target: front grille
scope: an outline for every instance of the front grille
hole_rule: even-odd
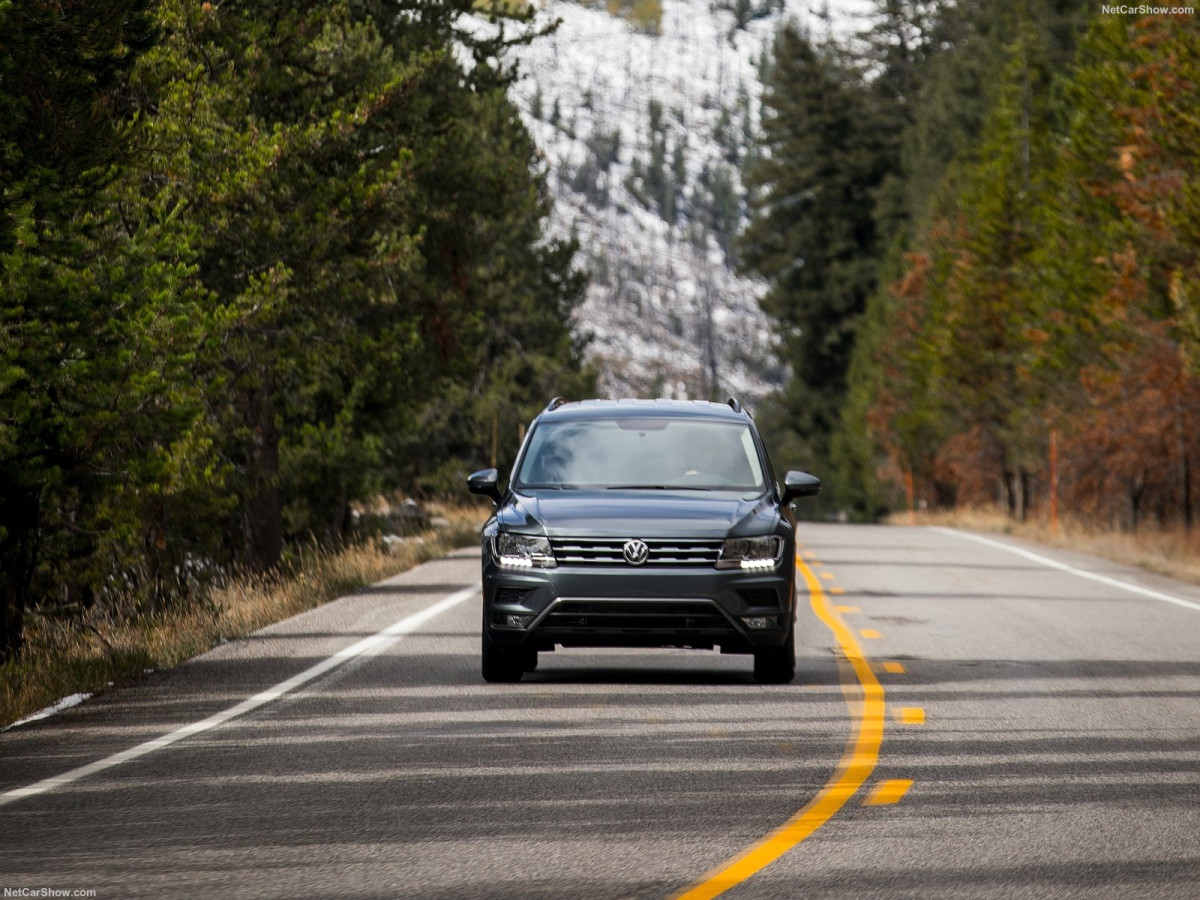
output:
[[[649,550],[645,566],[674,566],[713,567],[719,556],[723,542],[719,540],[644,538]],[[561,565],[586,565],[629,566],[622,551],[628,538],[552,538],[551,543],[556,561]]]
[[[553,630],[579,630],[606,632],[645,633],[650,631],[686,634],[706,634],[723,633],[730,630],[727,620],[710,603],[678,601],[608,600],[564,600],[555,605],[541,623],[541,628]]]

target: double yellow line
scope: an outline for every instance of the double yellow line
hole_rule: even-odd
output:
[[[851,733],[837,770],[823,788],[809,803],[776,829],[672,898],[676,900],[709,900],[746,880],[776,860],[811,835],[841,809],[872,775],[878,760],[883,735],[885,716],[884,691],[851,631],[841,621],[830,606],[819,579],[807,564],[797,555],[796,564],[808,587],[812,609],[834,634],[844,658],[853,669],[857,683],[842,679],[842,690],[851,711]]]

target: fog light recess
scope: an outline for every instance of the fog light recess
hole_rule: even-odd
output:
[[[747,616],[741,618],[745,627],[749,630],[757,631],[766,630],[774,628],[776,624],[775,617],[771,616]]]
[[[532,621],[534,616],[530,615],[510,614],[505,614],[502,620],[502,624],[509,627],[525,629]]]

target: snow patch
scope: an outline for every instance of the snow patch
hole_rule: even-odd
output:
[[[578,260],[592,278],[574,325],[577,333],[590,336],[589,359],[598,369],[602,396],[739,397],[751,407],[779,385],[785,373],[777,362],[775,327],[758,306],[766,284],[738,272],[729,237],[746,221],[741,165],[752,146],[761,106],[760,64],[782,20],[805,17],[804,4],[792,0],[739,30],[730,4],[698,0],[664,0],[661,34],[643,33],[598,5],[544,0],[538,15],[539,25],[562,19],[557,32],[512,52],[522,76],[511,92],[543,156],[554,201],[550,233],[579,240]],[[673,211],[642,188],[652,167],[659,185],[665,172],[671,183]]]
[[[789,19],[814,32],[846,33],[861,26],[868,0],[835,0],[830,23],[815,16],[808,0],[751,0],[757,16],[738,28],[731,0],[662,0],[661,33],[651,34],[606,11],[605,3],[541,0],[536,26],[562,21],[556,32],[510,52],[522,76],[510,91],[540,151],[554,203],[549,226],[551,236],[578,239],[577,263],[589,271],[591,283],[573,324],[577,334],[591,337],[587,358],[598,368],[601,396],[738,397],[751,409],[787,377],[778,349],[779,327],[760,310],[766,284],[737,270],[731,238],[747,221],[742,170],[760,125],[763,64],[779,27]],[[663,179],[671,183],[670,201],[664,201]],[[477,18],[471,28],[494,28]]]

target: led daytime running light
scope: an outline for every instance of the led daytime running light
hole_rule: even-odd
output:
[[[725,540],[717,564],[717,568],[725,569],[734,568],[753,571],[763,571],[775,568],[779,564],[783,545],[783,539],[775,535],[749,538],[731,538]]]
[[[492,538],[493,554],[499,564],[504,567],[526,569],[535,567],[544,568],[556,568],[556,562],[548,539],[544,537],[505,533],[499,533]]]

